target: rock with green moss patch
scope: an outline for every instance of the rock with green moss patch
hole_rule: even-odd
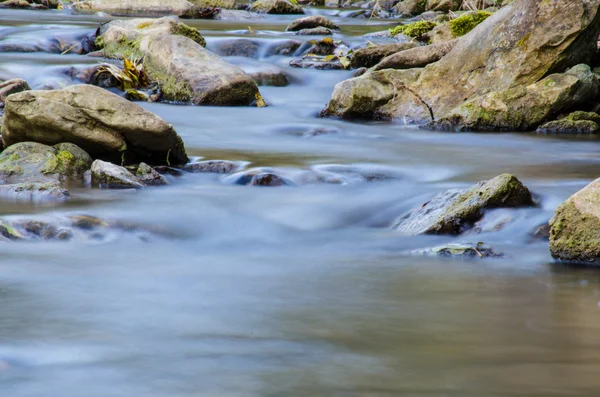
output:
[[[566,118],[560,120],[552,121],[539,126],[536,131],[537,133],[546,134],[597,134],[600,130],[600,126],[596,122],[588,120],[578,120],[574,121]]]
[[[455,37],[460,37],[465,35],[471,31],[493,14],[486,11],[473,11],[464,14],[455,19],[449,20],[450,28],[452,32]]]
[[[51,145],[67,142],[75,144],[94,157],[116,162],[134,162],[145,161],[152,164],[184,164],[188,161],[183,142],[172,126],[154,114],[119,96],[101,88],[90,85],[75,85],[60,90],[48,91],[27,91],[9,96],[6,103],[2,137],[5,147],[20,142],[31,141]]]
[[[140,17],[158,17],[170,15],[175,15],[181,17],[195,18],[202,16],[202,7],[197,6],[186,0],[91,0],[89,1],[82,1],[76,2],[73,6],[74,11],[80,13],[90,13],[103,12],[115,16]]]
[[[227,9],[232,10],[236,8],[237,4],[235,0],[190,0],[190,2],[197,6],[201,8],[212,8]]]
[[[600,84],[587,65],[579,65],[563,74],[553,74],[529,86],[521,86],[500,92],[494,92],[467,102],[455,109],[447,116],[431,124],[431,127],[448,130],[467,130],[484,131],[507,130],[513,131],[534,129],[546,120],[551,119],[565,111],[586,103],[597,96],[600,90]]]
[[[145,186],[130,172],[126,168],[107,162],[99,160],[95,160],[92,165],[91,169],[92,175],[92,184],[101,188],[124,189],[130,188],[139,189]]]
[[[430,21],[419,21],[411,23],[397,26],[394,28],[390,29],[390,34],[393,36],[400,34],[418,39],[422,37],[437,26],[437,23]]]
[[[204,47],[206,44],[205,40],[197,29],[180,22],[177,18],[171,18],[165,17],[157,19],[139,19],[117,20],[112,21],[100,27],[96,40],[96,47],[102,50],[105,57],[115,59],[121,59],[125,57],[129,59],[140,58],[144,55],[139,48],[139,44],[143,36],[155,36],[165,34],[179,35],[189,38]]]
[[[553,257],[560,260],[572,262],[600,264],[600,179],[597,179],[572,196],[558,207],[549,223],[550,227],[550,251]]]
[[[91,157],[77,146],[72,144],[60,144],[53,147],[34,142],[20,142],[6,148],[0,155],[0,178],[6,183],[34,182],[51,180],[56,181],[63,181],[71,179],[76,179],[80,180],[91,165]]]
[[[567,120],[574,121],[584,121],[582,120],[592,121],[600,125],[600,116],[598,113],[594,112],[578,111],[576,111],[571,113],[565,117]]]
[[[508,174],[503,174],[488,181],[481,182],[465,190],[457,189],[448,191],[437,195],[418,209],[414,210],[399,218],[393,223],[392,228],[406,235],[429,234],[449,234],[454,235],[459,234],[471,228],[476,222],[482,218],[486,210],[497,208],[507,208],[529,206],[533,205],[531,193],[515,176]]]
[[[195,42],[185,37],[172,35],[160,35],[156,36],[144,36],[140,42],[140,48],[145,57],[145,64],[150,77],[158,81],[165,99],[190,101],[197,105],[245,106],[254,104],[257,100],[262,99],[257,86],[253,79],[236,66],[227,62],[217,55],[205,49]]]
[[[290,1],[286,0],[256,0],[250,7],[250,11],[261,13],[274,14],[304,14],[304,10],[298,4],[294,4]]]

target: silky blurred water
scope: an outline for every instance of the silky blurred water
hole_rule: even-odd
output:
[[[248,162],[250,167],[269,167],[296,179],[315,171],[346,171],[348,184],[307,183],[277,188],[239,186],[218,175],[190,174],[171,179],[171,186],[134,192],[73,190],[74,201],[64,206],[35,206],[0,202],[2,214],[37,214],[45,216],[79,213],[138,222],[166,231],[165,236],[144,240],[117,234],[91,241],[14,243],[0,244],[0,395],[23,397],[56,396],[448,396],[465,397],[598,396],[600,387],[600,273],[595,269],[570,267],[552,262],[546,242],[532,239],[531,232],[551,217],[556,206],[600,174],[599,142],[593,139],[564,139],[526,134],[450,134],[424,131],[397,123],[365,123],[317,118],[335,86],[352,72],[303,70],[287,67],[290,57],[262,55],[258,61],[283,67],[291,82],[289,87],[260,87],[269,108],[196,107],[159,104],[143,104],[175,126],[192,157]],[[448,188],[461,187],[506,172],[514,173],[539,197],[540,207],[507,212],[513,221],[501,231],[460,237],[403,237],[386,227],[398,216]],[[32,12],[2,9],[0,13],[0,44],[39,45],[44,50],[53,36],[76,37],[93,32],[106,17],[70,15],[67,11]],[[23,77],[35,88],[57,88],[75,82],[64,73],[68,68],[95,65],[100,59],[38,51],[29,53],[0,52],[0,78]],[[300,39],[280,33],[294,17],[270,16],[260,21],[193,21],[207,39],[209,48],[224,37],[250,37],[240,33],[251,25],[261,49],[281,39]],[[484,241],[506,255],[503,259],[475,260],[411,257],[405,251],[457,241]],[[345,35],[337,35],[351,46],[367,43],[361,35],[387,26],[333,15]],[[356,175],[368,170],[387,177],[370,183]],[[315,136],[314,129],[324,129],[332,133]]]

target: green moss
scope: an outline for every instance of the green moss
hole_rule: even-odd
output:
[[[185,82],[173,76],[163,72],[156,67],[149,61],[144,61],[144,68],[150,80],[158,84],[164,99],[177,102],[189,102],[194,98],[194,93],[191,87]]]
[[[139,49],[139,43],[142,38],[132,41],[111,42],[107,44],[102,48],[105,57],[113,59],[121,59],[125,58],[132,59],[138,59],[142,58],[143,54]]]
[[[0,159],[0,174],[6,177],[22,175],[24,174],[24,170],[21,166],[16,164],[22,157],[17,153],[13,153],[9,156],[5,156]]]
[[[206,46],[206,42],[202,35],[200,34],[198,30],[183,23],[178,23],[175,28],[173,34],[179,35],[190,38],[197,43],[204,47]]]
[[[151,20],[149,21],[143,22],[137,25],[136,29],[144,29],[149,27],[153,25],[154,23],[155,22]]]
[[[407,36],[415,38],[419,38],[436,27],[437,23],[430,21],[420,21],[408,24],[396,26],[396,27],[389,30],[391,35],[394,36],[399,34],[403,34]]]
[[[529,33],[527,34],[517,42],[517,44],[522,50],[526,50],[527,46],[527,42],[531,36],[531,33]]]
[[[477,11],[475,12],[466,13],[459,17],[450,21],[450,27],[451,31],[455,37],[459,37],[464,36],[485,20],[492,15],[490,12],[482,11]]]

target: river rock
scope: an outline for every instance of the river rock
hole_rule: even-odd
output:
[[[48,181],[44,182],[26,182],[0,185],[0,197],[5,200],[8,199],[11,201],[23,202],[24,201],[37,203],[51,201],[62,201],[66,200],[70,197],[70,193],[60,185],[60,183],[56,181]]]
[[[7,96],[16,93],[26,91],[31,89],[26,81],[22,79],[17,78],[2,82],[0,82],[0,106],[4,103]]]
[[[334,94],[327,107],[322,113],[323,116],[335,115],[347,118],[373,118],[380,107],[386,104],[397,95],[411,95],[404,88],[419,78],[422,69],[393,70],[387,69],[366,74],[362,76],[340,82],[335,86]],[[420,109],[425,116],[429,111],[427,107],[417,96],[413,96],[412,104]]]
[[[238,56],[252,58],[257,58],[258,56],[259,46],[254,42],[250,40],[246,39],[235,39],[231,40],[225,40],[221,41],[216,44],[215,53],[222,56]]]
[[[246,58],[239,58],[229,58],[228,60],[239,67],[253,79],[258,86],[270,86],[283,87],[288,85],[289,81],[287,75],[283,69],[275,65]]]
[[[390,55],[406,50],[417,47],[419,43],[413,42],[406,42],[402,43],[382,44],[358,49],[354,51],[351,62],[351,67],[356,68],[365,67],[369,68],[376,65],[384,58]]]
[[[63,181],[70,179],[81,179],[86,171],[91,167],[92,159],[88,154],[76,145],[68,143],[57,144],[53,147],[34,142],[20,142],[6,148],[0,155],[0,178],[6,183],[34,182]]]
[[[240,169],[241,165],[237,163],[231,161],[223,160],[207,160],[203,161],[188,163],[184,168],[184,170],[189,172],[196,173],[211,173],[226,174],[230,174]]]
[[[594,112],[576,111],[559,120],[549,122],[542,125],[535,131],[539,133],[550,134],[594,134],[600,132],[600,115]]]
[[[302,45],[302,42],[295,40],[284,40],[282,41],[277,41],[267,48],[266,53],[267,56],[280,55],[285,56],[289,56],[293,55],[296,50]]]
[[[435,121],[449,116],[460,106],[479,97],[484,98],[494,92],[499,93],[518,88],[525,89],[551,74],[562,73],[570,67],[580,64],[589,64],[594,59],[597,49],[596,40],[600,33],[600,0],[577,0],[569,2],[569,12],[564,12],[563,2],[521,0],[512,2],[499,10],[458,41],[452,50],[438,61],[426,67],[418,80],[410,85],[406,100],[402,97],[394,97],[394,103],[388,105],[384,113],[393,118],[419,123],[425,123],[431,120],[430,115],[424,115],[419,108],[414,113],[409,105],[415,94],[428,105]],[[594,102],[596,98],[588,98],[588,102]],[[339,95],[334,92],[333,97]]]
[[[203,12],[203,8],[197,6],[186,0],[92,0],[76,2],[73,6],[73,11],[81,13],[88,13],[103,12],[115,16],[144,17],[158,17],[170,15],[174,15],[182,17],[193,18],[201,17]]]
[[[450,41],[426,46],[420,46],[395,53],[384,58],[375,66],[375,70],[390,69],[402,69],[419,68],[438,61],[452,50],[457,43],[457,40]]]
[[[403,0],[394,6],[394,13],[404,17],[410,17],[418,15],[424,13],[425,9],[426,2],[422,0]]]
[[[334,30],[339,30],[339,26],[326,17],[319,15],[310,16],[298,19],[291,23],[285,30],[292,32],[299,31],[305,29],[310,29],[320,27],[322,27]]]
[[[51,145],[66,142],[74,143],[96,158],[106,159],[120,162],[123,158],[129,161],[141,160],[154,164],[184,164],[188,161],[183,142],[172,126],[154,114],[119,96],[101,88],[90,85],[75,85],[60,90],[48,91],[27,91],[11,95],[7,98],[2,133],[2,141],[6,147],[19,142],[31,141]]]
[[[167,35],[159,35],[154,37],[145,35],[140,41],[140,50],[145,55],[145,59],[157,73],[165,76],[162,82],[163,95],[167,95],[167,99],[180,99],[189,100],[196,105],[221,105],[225,106],[240,105],[251,105],[261,98],[256,82],[239,68],[225,61],[217,55],[205,49],[197,43],[183,36]],[[180,86],[170,92],[164,88],[170,86]]]
[[[198,30],[180,22],[177,18],[171,18],[165,17],[157,19],[139,19],[115,20],[101,26],[98,31],[98,35],[96,39],[96,45],[102,49],[104,57],[121,60],[123,57],[134,58],[142,58],[142,54],[139,48],[139,43],[144,36],[156,36],[165,34],[170,35],[177,35],[186,37],[194,41],[203,47],[207,44]]]
[[[471,228],[475,222],[481,219],[487,209],[532,206],[533,204],[531,193],[516,177],[508,174],[503,174],[488,181],[481,182],[467,189],[454,189],[437,195],[418,209],[412,211],[397,219],[391,227],[405,235],[430,234],[459,234]]]
[[[166,185],[168,184],[168,181],[160,174],[151,167],[144,163],[140,163],[136,172],[136,177],[142,184],[151,186]]]
[[[503,254],[496,252],[494,249],[480,242],[476,244],[470,243],[451,243],[440,246],[410,251],[409,254],[413,255],[432,256],[450,257],[471,258],[496,258],[503,257]]]
[[[460,9],[463,3],[463,0],[427,0],[425,7],[426,11],[438,11],[446,13],[451,11],[455,11]]]
[[[448,130],[460,129],[465,130],[490,131],[499,130],[514,131],[534,129],[546,120],[553,118],[559,114],[579,105],[584,105],[592,98],[596,98],[600,90],[598,79],[587,65],[579,65],[563,74],[553,74],[529,86],[520,86],[499,92],[495,92],[475,98],[462,104],[445,117],[432,123],[430,127]]]
[[[297,35],[315,35],[328,36],[333,34],[333,33],[330,29],[323,27],[315,27],[317,28],[303,29],[296,32]]]
[[[95,160],[92,164],[91,170],[92,174],[92,184],[101,188],[132,188],[137,189],[145,187],[134,175],[125,168],[111,163],[100,160]]]
[[[274,14],[304,14],[304,10],[299,6],[294,4],[287,0],[256,0],[250,7],[250,11],[261,13]]]
[[[600,263],[600,179],[597,179],[571,197],[557,208],[553,217],[550,221],[550,251],[553,257],[560,260],[583,263]]]

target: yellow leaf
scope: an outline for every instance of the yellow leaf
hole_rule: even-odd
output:
[[[252,26],[248,26],[249,35],[250,34],[255,34],[255,31],[250,27]]]
[[[268,106],[266,102],[260,93],[257,92],[255,95],[256,102],[256,106],[260,108]]]

